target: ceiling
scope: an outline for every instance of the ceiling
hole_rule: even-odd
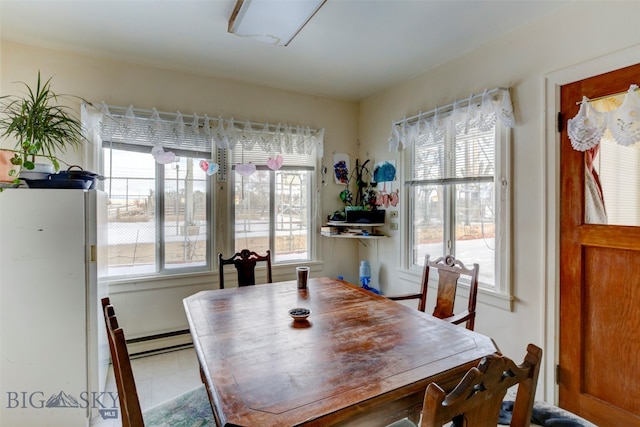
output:
[[[271,45],[227,33],[228,20],[236,0],[0,0],[0,33],[3,39],[39,46],[98,55],[166,68],[175,69],[315,95],[357,101],[401,81],[411,78],[549,13],[568,1],[510,0],[493,1],[475,0],[327,0],[325,4],[287,47]]]

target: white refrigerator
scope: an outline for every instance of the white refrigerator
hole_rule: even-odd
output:
[[[113,414],[117,406],[117,393],[105,393],[106,376],[109,360],[109,352],[100,299],[108,294],[103,273],[106,269],[106,242],[107,210],[105,193],[97,190],[15,188],[0,193],[0,427],[63,427],[88,426],[91,417]]]

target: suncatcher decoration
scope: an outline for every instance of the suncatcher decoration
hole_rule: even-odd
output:
[[[355,159],[355,167],[350,169],[348,156],[344,154],[335,154],[334,159],[334,174],[337,183],[344,185],[344,189],[338,195],[340,199],[348,209],[355,209],[374,210],[382,206],[387,207],[391,206],[396,207],[399,201],[398,190],[387,193],[386,183],[394,181],[396,177],[396,170],[394,161],[382,161],[374,166],[370,165],[371,160],[368,159],[361,163],[359,159]],[[355,184],[355,196],[350,188],[351,184]],[[378,189],[378,184],[382,184],[382,190]]]

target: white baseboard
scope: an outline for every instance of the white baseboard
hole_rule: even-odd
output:
[[[188,332],[170,336],[149,337],[149,339],[135,340],[126,344],[130,355],[133,358],[140,356],[145,356],[151,353],[161,352],[182,347],[187,347],[192,345],[192,339],[190,334]]]

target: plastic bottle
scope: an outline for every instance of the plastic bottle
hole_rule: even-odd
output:
[[[360,282],[363,287],[367,287],[371,280],[371,275],[370,266],[368,261],[364,260],[365,261],[361,261],[359,269],[359,276]]]

